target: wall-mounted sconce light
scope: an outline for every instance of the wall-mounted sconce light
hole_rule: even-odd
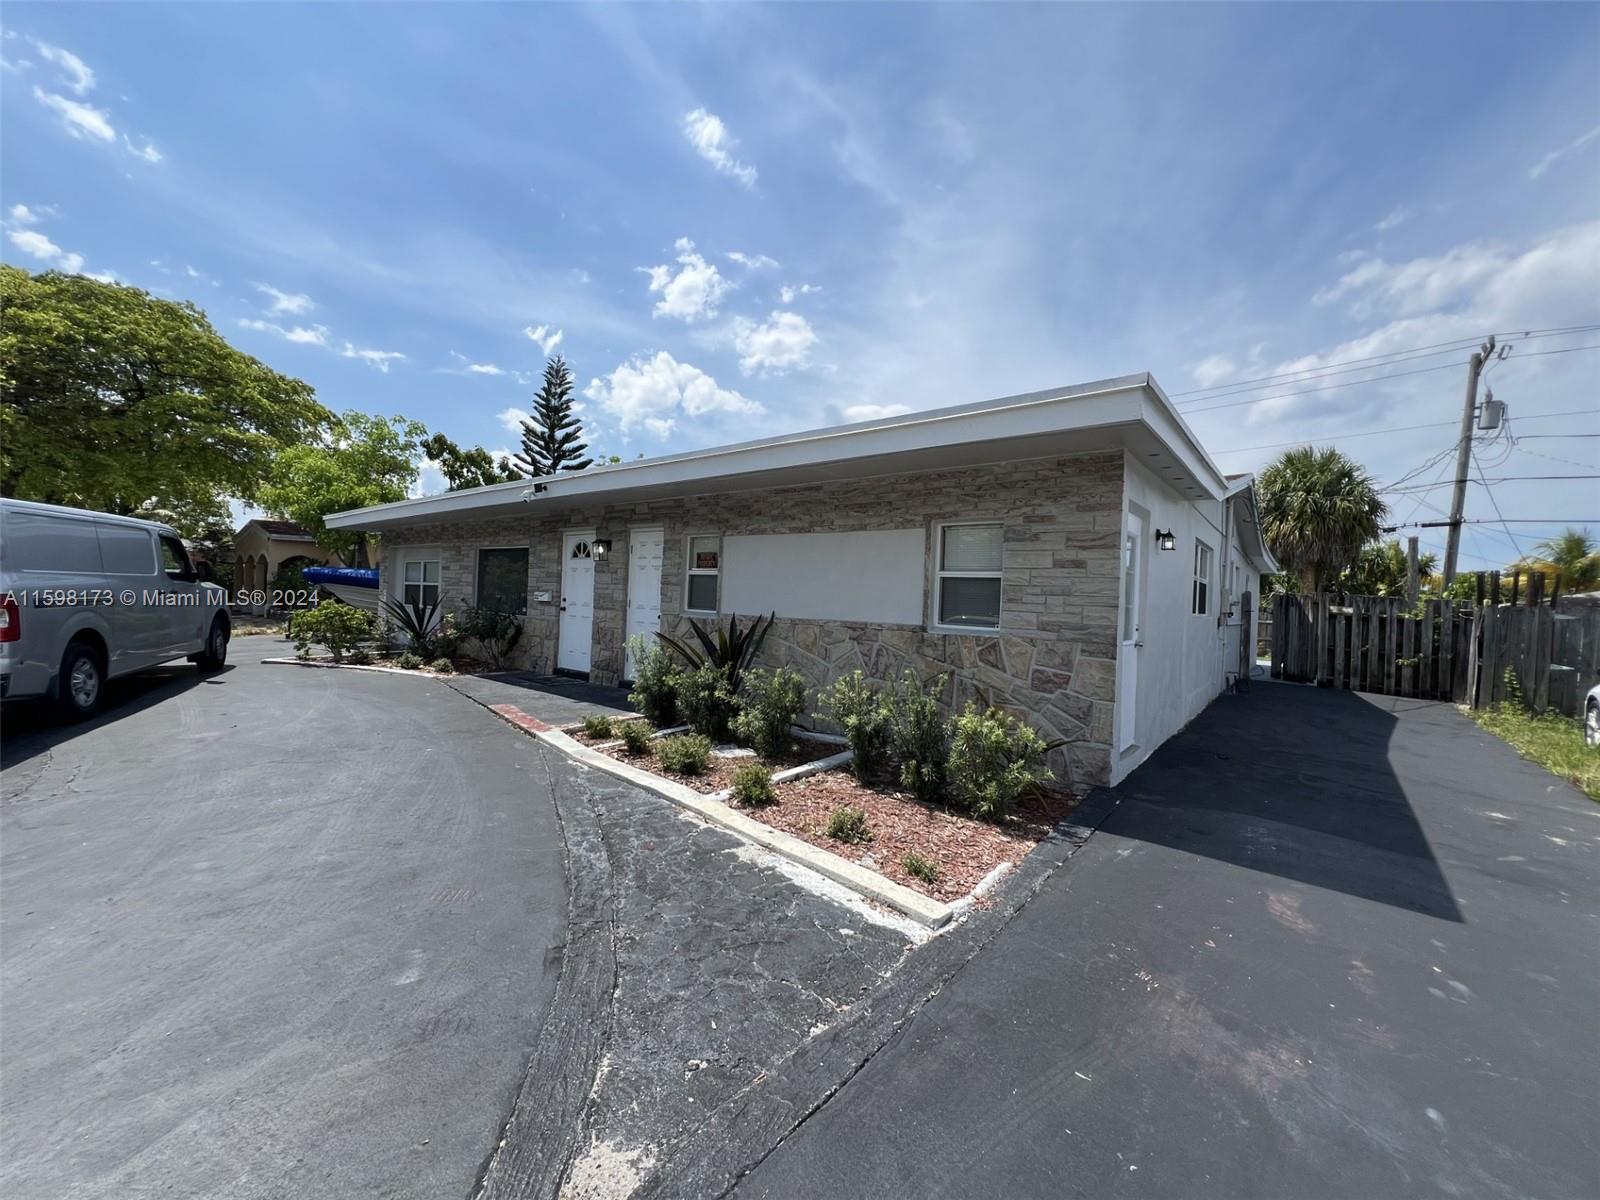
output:
[[[610,540],[598,539],[592,543],[592,557],[596,559],[603,559],[608,555],[612,547],[612,543]]]
[[[1155,536],[1159,549],[1163,551],[1173,551],[1176,547],[1176,540],[1174,535],[1170,529],[1164,532],[1157,529],[1155,532]]]

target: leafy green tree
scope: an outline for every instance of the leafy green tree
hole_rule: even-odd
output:
[[[405,499],[418,476],[422,440],[428,435],[425,426],[400,416],[385,418],[350,410],[337,420],[336,427],[317,443],[294,446],[280,452],[273,463],[269,481],[260,488],[259,504],[274,516],[294,521],[312,532],[320,546],[356,566],[370,566],[368,539],[364,532],[328,529],[323,520],[327,514]]]
[[[522,472],[515,467],[507,457],[501,456],[497,461],[487,450],[477,446],[464,449],[441,433],[436,433],[421,443],[422,452],[437,466],[446,479],[449,491],[453,491],[512,481],[523,478]]]
[[[1330,585],[1338,590],[1360,595],[1393,597],[1405,595],[1407,583],[1407,552],[1396,538],[1369,544],[1362,549],[1355,564],[1340,574]],[[1432,553],[1420,553],[1419,558],[1419,589],[1436,568],[1437,556]]]
[[[1286,570],[1298,575],[1302,592],[1317,592],[1340,572],[1355,566],[1363,546],[1377,538],[1381,521],[1387,510],[1370,477],[1358,464],[1331,447],[1320,449],[1307,446],[1288,450],[1261,472],[1257,481],[1263,531],[1271,553]]]
[[[0,494],[124,514],[145,510],[169,512],[186,535],[228,520],[226,497],[255,501],[274,455],[325,430],[333,420],[307,383],[284,376],[230,346],[193,304],[161,300],[137,288],[53,272],[38,274],[0,264]]]
[[[523,421],[522,453],[516,459],[516,465],[524,474],[535,477],[554,474],[559,471],[583,470],[592,465],[592,459],[584,456],[588,446],[581,439],[581,424],[573,413],[572,402],[573,380],[571,370],[561,357],[557,356],[546,364],[542,383],[531,418]]]

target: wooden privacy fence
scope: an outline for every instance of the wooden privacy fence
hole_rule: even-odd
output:
[[[1584,696],[1600,679],[1600,607],[1563,600],[1554,605],[1485,607],[1482,611],[1482,626],[1473,691],[1468,701],[1477,708],[1512,699],[1507,672],[1514,677],[1524,705],[1537,713],[1552,710],[1574,717],[1581,716]]]
[[[1513,698],[1506,677],[1509,669],[1525,707],[1537,712],[1553,710],[1572,716],[1581,716],[1583,697],[1600,679],[1600,607],[1564,599],[1555,604],[1501,605],[1429,600],[1413,611],[1401,598],[1323,594],[1273,596],[1270,647],[1271,671],[1273,678],[1389,695],[1453,701],[1481,708]]]
[[[1271,674],[1275,678],[1389,695],[1461,701],[1467,696],[1476,623],[1473,605],[1441,600],[1429,600],[1415,613],[1399,598],[1320,593],[1309,595],[1278,595],[1272,598]]]

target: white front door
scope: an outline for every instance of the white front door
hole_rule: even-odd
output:
[[[638,634],[652,640],[660,627],[661,603],[661,583],[664,543],[664,530],[658,528],[631,530],[628,553],[628,600],[626,636],[630,641]],[[636,664],[630,647],[626,653],[625,677],[632,681]]]
[[[1136,699],[1139,651],[1143,644],[1141,626],[1143,606],[1142,588],[1145,542],[1142,517],[1131,511],[1127,513],[1122,548],[1122,608],[1120,618],[1120,643],[1117,701],[1118,748],[1123,751],[1136,744]]]
[[[593,618],[594,579],[594,561],[592,555],[593,531],[567,532],[563,536],[562,582],[557,667],[575,672],[588,672],[590,668]]]

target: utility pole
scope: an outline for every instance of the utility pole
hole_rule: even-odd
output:
[[[1411,535],[1408,539],[1407,554],[1407,572],[1406,595],[1408,607],[1414,610],[1417,606],[1420,589],[1419,554],[1419,538]]]
[[[1455,579],[1461,534],[1461,529],[1471,456],[1474,419],[1476,414],[1478,384],[1485,360],[1495,350],[1495,340],[1492,334],[1482,348],[1471,356],[1461,424],[1443,575],[1443,588],[1447,591]]]

